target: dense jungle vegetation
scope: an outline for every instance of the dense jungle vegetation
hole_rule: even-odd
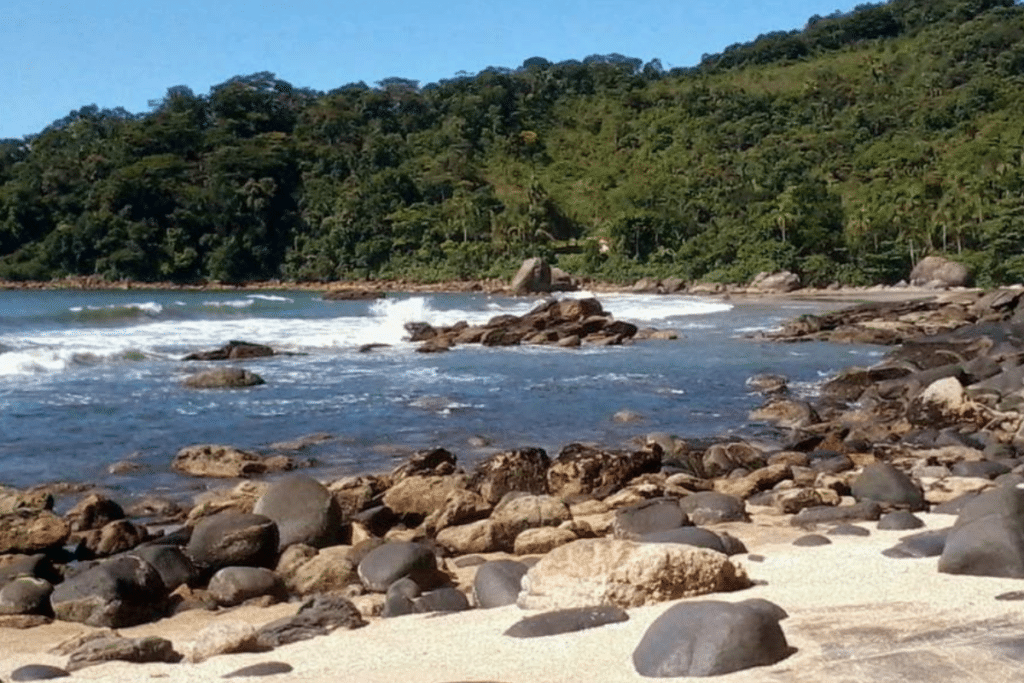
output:
[[[810,20],[801,31],[771,33],[705,57],[693,68],[665,70],[660,64],[609,53],[555,64],[536,56],[515,69],[493,68],[424,86],[396,76],[375,85],[350,84],[326,93],[296,87],[267,72],[233,78],[200,96],[183,86],[172,87],[144,114],[86,106],[26,139],[0,141],[0,278],[37,280],[74,274],[176,282],[409,278],[423,281],[508,276],[523,256],[544,255],[573,274],[623,281],[643,275],[744,282],[760,270],[793,269],[807,284],[896,282],[925,254],[944,254],[971,265],[980,285],[1024,281],[1024,8],[1010,0],[894,0]]]

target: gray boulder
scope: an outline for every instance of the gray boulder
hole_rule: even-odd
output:
[[[539,448],[524,448],[497,453],[480,462],[474,469],[469,485],[471,490],[478,492],[486,501],[493,505],[499,502],[505,494],[514,491],[520,491],[535,494],[547,494],[547,470],[550,465],[550,459],[545,451]]]
[[[690,520],[695,524],[701,525],[721,522],[740,521],[750,521],[744,502],[737,497],[713,491],[701,491],[682,498],[679,503],[680,509],[689,516]]]
[[[888,463],[872,463],[866,467],[851,485],[851,493],[857,501],[874,501],[880,504],[920,511],[927,507],[921,487],[915,483],[903,472]]]
[[[204,389],[217,388],[245,388],[265,384],[265,380],[258,375],[242,368],[220,368],[189,376],[183,381],[183,385],[188,388]]]
[[[339,544],[344,540],[343,515],[335,498],[323,484],[305,475],[292,475],[274,482],[254,506],[253,512],[271,519],[277,526],[279,537],[279,551],[283,551],[289,545],[300,543],[318,548]]]
[[[473,583],[473,592],[476,604],[482,608],[491,608],[514,604],[521,590],[521,582],[528,569],[526,564],[511,560],[495,560],[483,564],[478,567]]]
[[[413,579],[422,589],[436,582],[438,571],[435,555],[431,549],[421,544],[410,542],[389,542],[372,550],[358,563],[357,572],[360,579],[367,590],[383,593],[387,591],[391,584],[400,579],[406,577]]]
[[[541,637],[585,630],[609,624],[627,621],[630,617],[623,609],[613,606],[596,606],[556,610],[527,617],[515,623],[505,631],[503,635],[519,638]]]
[[[948,287],[959,287],[969,285],[971,278],[970,270],[963,264],[938,256],[928,256],[917,263],[910,275],[910,284],[917,286]]]
[[[248,600],[264,596],[283,597],[284,588],[281,579],[272,570],[261,567],[226,567],[217,571],[210,580],[208,587],[208,591],[211,597],[221,606],[233,606],[238,605]]]
[[[203,519],[196,525],[186,548],[186,553],[200,569],[211,571],[228,566],[251,566],[274,567],[278,555],[279,535],[276,524],[270,519],[262,515],[232,512],[224,512]]]
[[[678,499],[672,498],[655,498],[618,509],[612,524],[612,530],[614,538],[635,539],[650,534],[678,529],[688,522],[687,516],[681,510]]]
[[[51,611],[49,599],[54,587],[46,580],[33,577],[19,577],[0,588],[0,615],[25,614],[39,614],[50,615]]]
[[[1000,487],[980,495],[966,504],[949,534],[938,567],[941,573],[1014,578],[1024,578],[1024,489],[1016,487]]]
[[[181,548],[175,545],[151,544],[137,547],[127,553],[138,557],[150,564],[159,574],[166,588],[171,592],[182,585],[189,585],[196,581],[199,573],[193,563]]]
[[[541,258],[534,257],[525,260],[512,279],[510,286],[511,294],[519,296],[534,293],[546,293],[551,291],[552,275],[550,266]]]
[[[632,655],[636,672],[645,677],[701,677],[721,675],[754,667],[771,665],[784,659],[793,653],[778,622],[787,616],[783,609],[763,599],[752,599],[736,603],[701,601],[678,604],[670,608],[651,624]]]
[[[145,623],[161,615],[168,592],[155,568],[137,557],[121,556],[103,562],[70,577],[56,586],[50,597],[51,608],[58,619],[101,627],[120,628]]]

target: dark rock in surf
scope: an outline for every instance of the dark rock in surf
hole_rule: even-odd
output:
[[[273,356],[276,352],[270,347],[265,345],[242,341],[228,341],[225,346],[211,351],[197,352],[187,355],[182,360],[187,361],[206,361],[237,360],[241,359]]]

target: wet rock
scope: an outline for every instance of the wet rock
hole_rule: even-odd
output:
[[[551,464],[547,473],[548,491],[551,495],[563,497],[575,494],[592,494],[598,497],[604,497],[620,489],[634,478],[642,474],[659,472],[661,465],[661,448],[656,446],[636,452],[616,451],[606,451],[579,444],[569,444],[561,450],[558,456]]]
[[[267,517],[276,524],[279,535],[279,552],[293,544],[299,543],[318,548],[337,544],[344,540],[343,516],[340,507],[331,492],[321,483],[305,475],[292,475],[274,482],[255,504],[253,513]]]
[[[251,452],[224,445],[196,445],[185,447],[178,451],[171,463],[172,469],[181,473],[196,477],[236,478],[254,476],[295,469],[296,463],[288,456],[274,456],[264,457]]]
[[[523,609],[556,609],[602,605],[614,605],[626,608],[719,591],[737,590],[749,586],[750,582],[742,568],[732,564],[723,554],[705,549],[675,544],[645,543],[613,539],[581,539],[555,549],[538,561],[522,580],[522,590],[517,602]]]
[[[185,356],[182,360],[187,361],[207,361],[236,360],[250,358],[274,356],[274,351],[270,346],[241,341],[229,341],[226,345],[216,350],[193,353]]]
[[[480,565],[474,577],[473,584],[473,593],[476,604],[482,608],[488,608],[499,607],[515,603],[521,590],[521,580],[528,570],[528,566],[521,562],[510,560],[494,560]]]
[[[242,513],[225,512],[204,519],[197,524],[186,547],[186,553],[199,569],[211,572],[226,566],[251,566],[274,567],[278,553],[279,537],[276,524],[266,516]]]
[[[273,621],[260,628],[257,634],[257,646],[268,649],[326,634],[340,628],[349,629],[359,628],[367,624],[353,603],[346,598],[336,595],[318,595],[304,600],[296,615]]]
[[[754,667],[770,665],[783,660],[792,653],[779,623],[787,615],[783,609],[765,600],[753,599],[736,603],[701,601],[681,603],[670,608],[651,624],[633,654],[634,667],[640,675],[648,677],[700,677],[721,675]]]
[[[625,611],[615,606],[597,606],[557,610],[527,617],[515,623],[504,632],[506,636],[518,638],[542,637],[585,630],[609,624],[627,621],[629,617]]]
[[[477,492],[488,502],[493,505],[497,503],[509,492],[518,491],[539,495],[547,493],[547,471],[550,465],[550,459],[545,451],[539,448],[523,448],[494,454],[482,461],[475,467],[468,488]]]
[[[165,607],[168,592],[155,569],[138,557],[120,556],[99,563],[92,567],[70,577],[56,586],[50,597],[52,609],[58,619],[102,627],[119,628],[145,623],[161,615]]]
[[[226,567],[217,571],[210,580],[207,590],[212,598],[221,606],[234,606],[256,597],[269,596],[278,599],[283,597],[283,584],[280,578],[271,570],[263,567]]]
[[[177,663],[184,657],[175,650],[170,640],[154,636],[138,638],[125,638],[115,634],[107,634],[102,637],[90,640],[70,654],[66,669],[71,672],[94,665],[114,661],[123,661],[133,663]]]
[[[265,380],[257,374],[241,368],[222,368],[191,375],[182,382],[186,388],[200,389],[245,388],[266,384]]]

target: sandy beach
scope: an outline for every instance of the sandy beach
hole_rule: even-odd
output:
[[[1024,651],[1019,634],[1024,622],[1017,602],[995,600],[998,595],[1024,588],[1020,580],[945,575],[936,572],[937,559],[889,559],[880,553],[910,531],[878,531],[873,521],[858,524],[872,532],[869,537],[831,536],[832,545],[810,548],[793,546],[791,541],[808,532],[789,526],[785,518],[755,509],[754,522],[720,524],[709,528],[730,532],[745,542],[751,554],[736,556],[757,585],[747,590],[692,599],[737,601],[758,596],[777,603],[790,614],[781,624],[794,654],[778,664],[722,676],[723,681],[975,681],[1015,681]],[[643,680],[632,667],[631,654],[648,626],[674,602],[629,610],[630,621],[571,634],[525,639],[502,636],[503,631],[528,613],[514,606],[444,615],[418,615],[372,620],[366,628],[341,631],[264,653],[220,655],[198,664],[146,664],[108,663],[80,670],[72,675],[83,680],[128,681],[155,679],[171,681],[213,680],[249,664],[271,661],[287,662],[294,670],[267,680],[323,683],[339,681],[384,682],[502,681],[513,683],[604,681],[611,683]],[[25,631],[0,630],[0,678],[7,681],[13,669],[32,662],[62,666],[66,658],[45,652],[58,643],[90,629],[80,624],[60,623]],[[294,603],[265,608],[242,607],[217,613],[192,612],[143,626],[121,630],[124,636],[162,635],[181,648],[209,623],[240,620],[259,625],[295,610]],[[921,514],[928,528],[943,528],[955,520],[949,515]]]

